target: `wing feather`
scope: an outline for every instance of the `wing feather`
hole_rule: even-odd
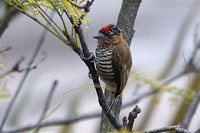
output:
[[[129,46],[126,45],[126,44],[122,44],[120,45],[116,45],[113,51],[113,58],[112,63],[115,77],[115,81],[117,88],[117,90],[115,94],[115,97],[119,95],[123,90],[127,82],[130,70],[132,63],[131,59],[131,55],[130,51]]]

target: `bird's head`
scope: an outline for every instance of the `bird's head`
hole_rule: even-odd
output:
[[[112,24],[108,24],[110,25],[106,25],[102,27],[99,31],[99,32],[98,36],[94,36],[95,39],[97,39],[100,45],[112,45],[120,43],[120,42],[122,38],[122,36],[121,29],[116,26]]]

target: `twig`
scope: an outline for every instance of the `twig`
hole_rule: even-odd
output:
[[[126,116],[124,116],[122,120],[123,122],[123,126],[125,129],[127,125],[127,121],[128,121]]]
[[[5,71],[1,72],[0,73],[0,77],[4,77],[12,73],[16,72],[20,73],[26,71],[28,69],[36,69],[39,64],[45,59],[45,57],[40,60],[39,62],[35,63],[34,62],[31,66],[27,65],[20,66],[22,62],[22,61],[26,58],[22,57],[15,63],[15,65]]]
[[[89,12],[90,10],[91,5],[93,4],[94,0],[88,1],[87,1],[85,5],[81,6],[78,5],[72,2],[70,1],[72,0],[67,0],[70,4],[78,8],[79,9],[84,9],[85,12]]]
[[[148,131],[145,131],[145,133],[157,133],[171,131],[175,131],[177,133],[191,133],[193,132],[189,131],[178,125],[179,126],[172,126],[161,128]]]
[[[24,83],[28,76],[31,70],[32,69],[26,69],[18,86],[15,93],[14,94],[6,110],[6,112],[3,118],[2,122],[0,126],[0,132],[2,132],[2,130],[7,119],[13,106],[14,105],[19,94],[21,90],[23,85],[24,85]],[[35,51],[32,56],[32,57],[29,62],[28,65],[28,67],[31,67],[37,56],[41,48],[44,41],[45,37],[47,33],[46,29],[45,29],[42,34],[37,46]]]
[[[149,131],[145,131],[145,133],[157,133],[162,132],[173,131],[178,127],[176,126],[169,126],[171,127],[166,127],[162,128]]]
[[[57,80],[55,81],[54,81],[52,85],[46,100],[44,109],[38,122],[39,125],[43,120],[45,117],[47,111],[48,111],[52,98],[54,92],[57,86],[58,82]],[[40,129],[42,127],[38,126],[36,130],[35,129],[34,133],[37,133]]]
[[[14,72],[20,72],[24,71],[20,69],[20,65],[25,58],[23,57],[22,57],[13,65],[15,66],[13,66],[7,70],[3,72],[0,73],[1,78],[2,76],[6,76],[11,73]]]
[[[76,26],[74,27],[77,34],[78,34],[79,38],[82,48],[82,50],[84,55],[83,56],[87,58],[90,56],[90,53],[86,43],[82,28],[79,26],[78,27]]]
[[[188,129],[190,123],[192,118],[195,113],[199,103],[200,103],[200,88],[196,96],[193,100],[189,108],[188,109],[187,113],[186,114],[182,123],[181,122],[181,126],[183,126],[183,128]]]
[[[129,113],[128,120],[129,121],[127,125],[127,129],[130,131],[132,131],[132,130],[134,123],[134,122],[137,117],[137,116],[141,111],[141,110],[136,104],[136,107],[132,110],[133,111]]]
[[[100,110],[99,112],[93,113],[84,113],[86,114],[72,116],[64,119],[59,119],[45,122],[33,124],[29,124],[26,126],[19,127],[11,129],[8,129],[1,132],[2,133],[20,133],[28,131],[38,127],[46,127],[55,126],[68,125],[73,123],[77,123],[76,122],[81,120],[90,119],[95,117],[100,116]]]
[[[0,50],[0,54],[1,54],[8,51],[12,49],[12,47],[8,46],[10,47],[6,47]]]

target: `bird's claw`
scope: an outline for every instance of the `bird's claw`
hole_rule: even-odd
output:
[[[90,62],[93,62],[91,63],[95,62],[95,57],[93,53],[91,51],[90,54],[88,57],[86,57],[82,54],[81,56],[80,54],[80,58],[87,64]],[[90,79],[94,79],[96,77],[94,76],[93,78],[93,76],[90,71],[88,74],[88,76]]]
[[[94,62],[95,61],[95,57],[93,53],[91,52],[90,51],[90,55],[87,57],[86,58],[83,54],[81,55],[80,56],[83,61],[87,61]]]
[[[91,72],[88,72],[88,77],[91,79],[93,79]]]

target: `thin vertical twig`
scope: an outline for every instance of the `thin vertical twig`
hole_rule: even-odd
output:
[[[56,79],[53,83],[49,92],[46,100],[44,109],[39,120],[37,124],[39,125],[41,123],[45,117],[46,113],[48,110],[51,103],[51,102],[53,95],[54,92],[57,86],[58,82]],[[36,130],[35,129],[34,133],[37,133],[41,128],[42,127],[38,126]]]
[[[200,103],[200,88],[196,96],[193,100],[189,108],[188,109],[187,113],[186,114],[182,123],[180,124],[184,127],[182,128],[188,129],[188,128],[193,117],[195,113],[199,103]]]
[[[130,131],[132,131],[133,126],[136,118],[137,118],[137,116],[141,111],[141,110],[136,104],[136,106],[132,111],[131,113],[130,111],[128,118],[127,129]]]

